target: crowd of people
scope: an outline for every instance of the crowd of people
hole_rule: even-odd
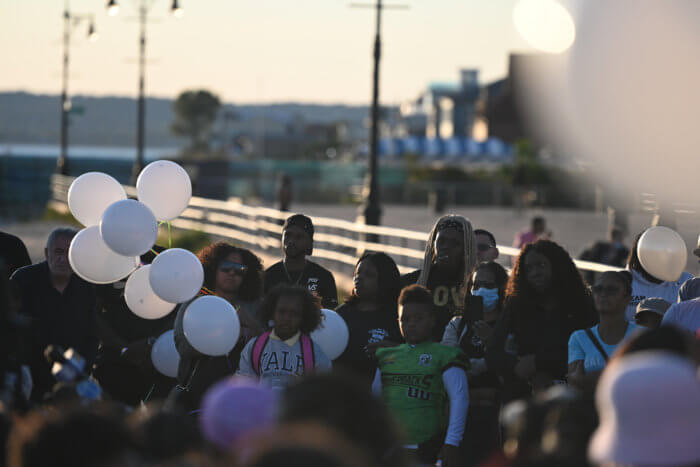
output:
[[[626,250],[619,230],[583,253],[582,259],[620,266],[620,270],[582,275],[568,252],[553,240],[543,218],[534,218],[531,229],[517,234],[514,245],[521,250],[509,270],[500,265],[496,236],[459,215],[439,217],[429,234],[421,268],[402,276],[393,258],[382,252],[364,252],[355,263],[352,289],[341,305],[332,272],[312,261],[314,228],[311,218],[295,213],[282,226],[283,259],[266,269],[255,252],[220,240],[197,252],[204,271],[204,284],[198,296],[213,295],[233,304],[240,322],[240,337],[227,355],[208,356],[193,348],[182,326],[191,300],[177,305],[169,315],[151,321],[132,314],[124,300],[125,281],[95,286],[74,274],[67,256],[75,229],[54,229],[46,241],[45,261],[32,265],[22,240],[0,231],[0,377],[0,440],[0,466],[349,466],[475,466],[700,465],[700,279],[685,273],[673,283],[656,278],[643,268],[635,245]],[[310,335],[323,321],[322,309],[336,310],[347,325],[349,337],[345,351],[332,361]],[[156,371],[150,356],[157,337],[172,329],[179,359],[176,378]],[[140,260],[148,265],[163,248],[155,247]]]

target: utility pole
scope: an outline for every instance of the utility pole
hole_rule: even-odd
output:
[[[379,74],[381,54],[381,15],[383,9],[408,9],[407,5],[384,5],[381,0],[376,0],[376,4],[351,4],[351,7],[362,8],[373,8],[376,12],[376,28],[373,52],[373,81],[371,115],[370,143],[369,152],[368,169],[363,190],[364,204],[361,208],[361,213],[365,224],[372,225],[380,225],[381,215],[381,209],[378,182],[377,168],[379,128]]]

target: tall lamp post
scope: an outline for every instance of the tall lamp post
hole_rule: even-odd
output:
[[[144,166],[145,130],[145,75],[146,53],[146,28],[148,20],[148,14],[150,9],[156,0],[138,0],[138,7],[140,28],[139,43],[139,71],[137,111],[137,137],[136,141],[137,149],[136,159],[132,167],[131,182],[134,186],[138,176]],[[172,0],[170,11],[176,18],[180,18],[184,13],[177,0]],[[109,0],[106,7],[109,15],[114,16],[118,13],[119,7],[117,0]]]
[[[64,21],[63,44],[62,89],[61,100],[60,135],[60,152],[56,167],[56,173],[63,175],[68,174],[68,162],[67,155],[69,135],[69,114],[71,110],[71,104],[68,85],[69,81],[70,48],[71,36],[72,30],[85,20],[89,20],[89,26],[87,31],[88,39],[93,42],[98,38],[95,26],[93,14],[72,14],[70,11],[69,0],[65,0],[63,16]]]
[[[372,225],[380,225],[381,211],[377,171],[377,158],[379,127],[379,68],[381,56],[381,14],[383,9],[408,9],[406,5],[383,5],[382,0],[376,0],[376,4],[350,4],[355,8],[372,8],[376,10],[376,28],[373,52],[373,81],[371,117],[370,142],[368,168],[363,191],[364,204],[361,209],[362,216],[365,224]]]

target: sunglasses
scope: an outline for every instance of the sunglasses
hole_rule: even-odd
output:
[[[225,272],[229,272],[233,270],[235,273],[243,275],[248,270],[248,266],[241,264],[225,260],[220,263],[219,268],[218,266],[219,271]]]

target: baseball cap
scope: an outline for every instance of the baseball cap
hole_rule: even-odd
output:
[[[672,304],[661,298],[654,297],[652,298],[647,298],[639,302],[636,309],[635,315],[647,311],[655,313],[663,317],[665,313]]]

